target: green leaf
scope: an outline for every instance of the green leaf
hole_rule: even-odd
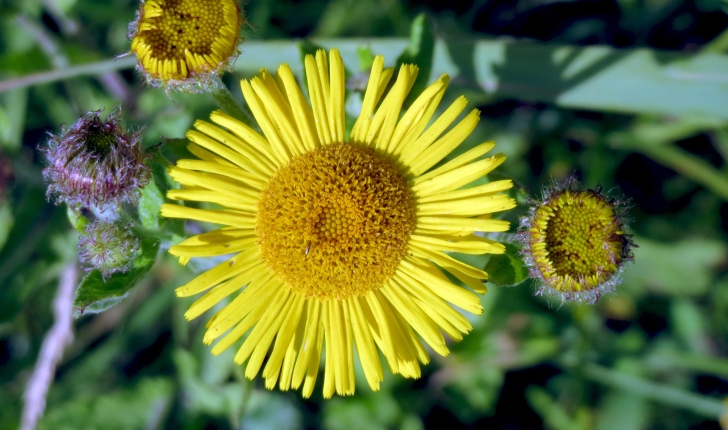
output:
[[[158,146],[149,149],[151,159],[148,163],[153,175],[153,181],[142,189],[138,207],[139,217],[144,228],[150,230],[163,231],[165,237],[175,236],[184,236],[184,221],[179,219],[172,219],[162,218],[160,210],[163,203],[172,203],[172,201],[166,198],[166,193],[170,190],[179,188],[179,184],[170,177],[167,170],[171,165]],[[177,148],[187,143],[186,139],[170,139],[164,143]]]
[[[397,60],[397,72],[402,64],[415,64],[420,68],[416,80],[408,97],[408,102],[411,102],[423,91],[430,81],[434,55],[435,39],[431,31],[431,23],[424,13],[420,13],[413,21],[411,28],[409,43],[405,51],[401,54]]]
[[[155,262],[160,242],[153,238],[142,238],[140,252],[133,262],[130,270],[124,273],[114,273],[105,281],[99,270],[95,269],[83,278],[77,290],[74,302],[74,318],[85,314],[102,312],[119,303],[137,284],[150,270]]]
[[[69,401],[49,410],[41,422],[39,429],[67,430],[90,429],[129,430],[148,428],[159,428],[163,422],[171,404],[174,392],[174,384],[169,378],[148,378],[142,380],[132,387],[97,396],[76,397]]]
[[[367,71],[372,67],[375,55],[372,51],[370,46],[366,45],[363,45],[357,48],[357,53],[359,60],[359,71]]]
[[[140,219],[144,228],[155,230],[159,228],[160,209],[165,200],[164,196],[154,180],[147,185],[141,190],[141,196],[138,203],[138,210]]]
[[[497,254],[491,255],[484,269],[489,274],[488,281],[498,286],[513,286],[518,285],[529,277],[528,269],[524,266],[517,247],[508,243],[503,243],[506,249],[504,254]]]
[[[165,151],[170,160],[185,159],[196,158],[187,148],[190,143],[189,139],[183,138],[162,138],[163,143],[160,146],[161,150]]]
[[[686,116],[698,116],[728,119],[728,54],[697,54],[659,51],[647,49],[618,49],[606,46],[575,46],[534,43],[527,41],[474,39],[439,40],[435,43],[431,73],[419,73],[428,79],[446,72],[460,85],[478,90],[470,95],[476,96],[510,98],[551,103],[568,108],[629,113],[644,113]],[[295,55],[295,42],[251,42],[245,44],[247,62],[237,62],[236,71],[245,74],[256,73],[262,67],[273,69]],[[397,58],[412,42],[407,40],[392,38],[353,39],[312,39],[314,43],[326,48],[338,47],[346,64],[354,65],[358,63],[357,49],[366,42],[374,53],[385,55],[385,59]],[[300,74],[301,69],[292,67],[293,71]]]

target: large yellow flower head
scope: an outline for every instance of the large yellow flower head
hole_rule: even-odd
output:
[[[242,13],[235,0],[144,0],[135,21],[130,24],[129,35],[132,40],[131,48],[138,59],[138,68],[151,86],[164,86],[168,89],[180,89],[186,91],[200,91],[213,84],[213,78],[229,66],[237,55],[241,27],[244,21]]]
[[[377,390],[384,375],[378,351],[382,352],[391,371],[413,379],[420,376],[420,364],[430,362],[423,341],[442,356],[449,353],[443,333],[457,341],[472,328],[459,309],[480,315],[482,308],[477,293],[485,293],[486,272],[448,256],[448,252],[475,254],[504,252],[504,246],[475,233],[507,231],[510,223],[490,218],[493,213],[515,207],[515,202],[502,193],[513,185],[509,179],[469,186],[505,161],[502,154],[483,157],[495,145],[485,142],[445,163],[438,164],[469,135],[478,122],[479,112],[475,109],[453,126],[468,101],[460,97],[431,122],[449,81],[445,75],[424,91],[400,117],[403,104],[419,71],[413,65],[402,65],[394,85],[384,94],[394,70],[385,68],[381,55],[374,60],[360,115],[347,140],[345,117],[345,71],[339,52],[332,49],[329,60],[323,50],[305,60],[310,106],[287,65],[281,65],[275,78],[264,69],[258,77],[241,82],[243,94],[263,134],[218,111],[211,113],[212,123],[198,120],[187,136],[193,143],[189,148],[200,160],[181,160],[169,172],[185,188],[168,192],[171,199],[218,204],[226,209],[204,209],[164,204],[162,215],[220,224],[226,227],[190,238],[169,250],[185,264],[190,258],[234,254],[231,258],[177,289],[178,296],[189,296],[208,291],[185,314],[190,319],[197,317],[231,294],[238,294],[207,324],[206,343],[219,339],[211,351],[217,355],[247,334],[235,357],[236,364],[247,362],[245,376],[252,379],[261,371],[270,390],[277,384],[283,390],[302,387],[304,397],[312,395],[323,351],[325,355],[323,397],[355,393],[355,354],[372,389]],[[471,289],[456,285],[448,273]]]

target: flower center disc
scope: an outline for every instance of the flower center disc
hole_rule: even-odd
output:
[[[410,234],[415,224],[415,206],[409,188],[394,166],[371,151],[346,144],[332,144],[297,157],[273,176],[262,192],[258,207],[256,226],[263,260],[275,275],[285,282],[293,291],[308,297],[345,299],[352,296],[359,296],[382,286],[395,272],[406,251]]]
[[[545,248],[543,258],[535,260],[543,267],[544,262],[550,263],[547,271],[567,280],[560,285],[562,290],[571,290],[579,284],[581,289],[595,288],[616,272],[622,258],[623,236],[621,225],[616,219],[612,207],[601,195],[588,191],[577,192],[565,191],[537,211],[536,218],[538,225],[546,223],[545,234]],[[568,282],[575,279],[578,283]]]

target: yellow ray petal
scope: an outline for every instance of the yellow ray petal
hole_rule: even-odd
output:
[[[253,261],[260,258],[260,254],[255,250],[251,250],[239,254],[205,272],[198,276],[188,283],[176,289],[175,292],[178,297],[187,297],[204,291],[242,272]]]
[[[189,219],[242,228],[255,228],[255,219],[250,215],[239,211],[229,210],[214,210],[198,209],[169,204],[163,204],[161,207],[161,216],[169,218],[176,218]]]
[[[279,165],[285,165],[290,161],[291,155],[289,147],[282,139],[267,113],[265,106],[268,103],[273,103],[269,97],[261,98],[252,87],[251,81],[245,80],[241,80],[241,87],[244,97],[251,111],[268,141],[271,145],[273,154],[274,154]],[[252,82],[257,82],[255,78]]]
[[[444,193],[450,191],[455,190],[487,174],[505,161],[505,157],[502,153],[495,156],[472,163],[458,168],[413,186],[412,190],[418,198]]]
[[[484,311],[479,298],[474,294],[449,282],[444,281],[428,272],[417,267],[406,259],[401,262],[401,267],[404,272],[416,279],[421,279],[426,286],[443,299],[471,313],[479,315]]]
[[[372,66],[360,113],[351,132],[350,138],[350,142],[359,144],[364,143],[375,107],[378,102],[378,92],[379,82],[382,75],[384,63],[384,59],[381,55],[377,55],[374,60]]]
[[[328,111],[327,108],[328,95],[324,93],[323,87],[318,70],[318,66],[313,56],[307,55],[305,59],[305,67],[308,87],[309,97],[311,101],[313,113],[319,141],[322,145],[326,145],[334,143],[329,127]]]
[[[500,181],[491,182],[486,184],[464,189],[444,193],[426,197],[420,198],[417,201],[422,204],[427,203],[443,201],[455,201],[459,202],[473,197],[477,197],[491,195],[511,188],[513,184],[511,180],[498,180]]]
[[[293,113],[297,127],[306,150],[310,151],[320,146],[320,142],[315,128],[313,111],[306,100],[299,86],[296,82],[290,67],[286,64],[282,64],[278,70],[278,75],[281,79],[285,89],[288,98],[291,104]]]

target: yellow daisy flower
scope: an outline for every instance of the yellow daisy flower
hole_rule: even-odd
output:
[[[131,48],[139,60],[138,67],[149,84],[155,86],[164,85],[168,88],[192,91],[198,90],[211,83],[211,77],[219,75],[231,62],[237,54],[241,26],[244,21],[242,13],[235,0],[145,0],[135,20],[130,26]]]
[[[391,371],[413,379],[420,376],[420,364],[430,362],[422,340],[441,356],[449,353],[443,333],[458,341],[472,326],[457,308],[479,315],[483,311],[478,295],[454,283],[447,273],[478,293],[485,293],[486,272],[448,256],[447,252],[475,254],[504,252],[504,246],[474,233],[508,231],[510,223],[490,218],[492,213],[515,207],[515,202],[502,193],[513,185],[509,179],[464,188],[503,163],[503,154],[482,158],[495,144],[487,141],[441,165],[437,165],[471,133],[480,118],[476,109],[452,126],[468,102],[462,96],[431,122],[449,81],[446,74],[425,90],[400,118],[403,103],[419,71],[415,65],[403,65],[392,88],[384,94],[394,70],[385,68],[381,55],[374,60],[360,115],[347,140],[344,109],[345,71],[339,52],[332,49],[329,60],[324,50],[304,59],[311,105],[307,102],[288,65],[282,65],[275,77],[263,70],[258,77],[240,82],[243,94],[261,129],[262,134],[219,111],[212,112],[211,123],[198,120],[187,136],[193,143],[189,148],[200,160],[181,160],[169,172],[185,188],[168,192],[171,199],[215,203],[226,209],[202,209],[167,204],[162,207],[163,216],[221,224],[226,227],[192,237],[169,250],[184,264],[191,258],[232,254],[236,255],[177,289],[178,296],[191,296],[205,291],[184,316],[194,319],[234,292],[239,294],[209,320],[204,340],[208,344],[219,338],[211,352],[217,355],[248,333],[234,359],[237,364],[247,363],[245,377],[254,378],[261,370],[269,390],[278,384],[281,390],[302,387],[304,398],[312,395],[322,354],[325,350],[323,397],[355,393],[354,361],[357,355],[370,388],[377,391],[384,374],[378,351],[382,352]]]

